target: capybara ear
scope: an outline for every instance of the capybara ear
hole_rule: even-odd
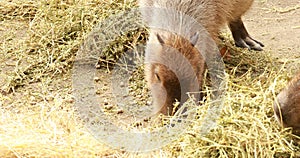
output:
[[[157,34],[156,35],[158,40],[161,45],[165,44],[165,43],[161,35]]]
[[[199,34],[197,31],[190,39],[190,41],[193,47],[194,46],[195,46],[199,38]]]

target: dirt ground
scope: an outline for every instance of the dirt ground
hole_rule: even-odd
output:
[[[274,53],[274,56],[279,58],[286,59],[299,59],[300,55],[300,0],[291,0],[287,1],[277,0],[261,0],[259,1],[255,1],[253,5],[251,10],[244,16],[244,20],[245,24],[248,29],[249,33],[256,39],[264,43],[266,51],[270,51]]]

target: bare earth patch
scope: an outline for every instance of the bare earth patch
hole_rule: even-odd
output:
[[[298,0],[280,1],[282,0],[265,0],[264,2],[256,1],[255,2],[251,10],[244,17],[245,23],[253,37],[261,41],[265,44],[265,51],[271,51],[273,56],[283,59],[300,59],[300,19],[299,21],[300,13],[300,1]]]

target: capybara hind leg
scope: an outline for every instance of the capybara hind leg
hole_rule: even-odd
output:
[[[261,48],[265,46],[260,42],[252,38],[248,33],[245,27],[241,18],[238,19],[233,21],[229,23],[229,26],[232,33],[233,37],[235,41],[236,46],[244,48],[246,48],[260,51],[264,49]]]

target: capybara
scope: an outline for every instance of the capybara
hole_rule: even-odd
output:
[[[288,127],[292,127],[293,129],[293,133],[300,136],[300,73],[298,73],[288,84],[286,88],[285,88],[277,95],[277,99],[274,104],[274,110],[277,121],[286,128]]]
[[[191,32],[189,39],[184,39],[183,37],[166,30],[150,28],[150,36],[146,48],[145,63],[149,63],[145,65],[145,75],[153,97],[153,103],[155,108],[155,112],[159,112],[166,115],[171,115],[174,101],[177,100],[181,102],[185,102],[187,98],[186,92],[201,91],[203,76],[205,69],[205,61],[194,46],[202,37],[196,32]],[[262,50],[263,44],[251,38],[246,29],[241,18],[242,15],[249,9],[252,4],[253,0],[140,0],[139,2],[140,8],[149,7],[172,9],[185,14],[194,19],[204,27],[212,38],[217,42],[219,30],[226,24],[228,24],[232,33],[236,46],[257,50]],[[156,14],[152,12],[142,11],[143,19],[148,19],[152,23],[161,23],[163,14]],[[181,65],[186,62],[175,57],[173,51],[177,51],[188,60],[192,68],[190,70],[187,65]],[[153,62],[154,61],[168,61],[169,65],[174,65],[173,69],[168,66]],[[175,25],[179,27],[184,27],[184,24],[172,24],[172,20],[170,20],[169,25]],[[197,97],[197,99],[201,99],[200,93]],[[197,79],[190,78],[195,76]],[[196,80],[197,85],[193,84]],[[192,73],[194,75],[189,75],[188,73]],[[154,42],[158,45],[153,45]],[[175,49],[169,49],[169,47],[173,48]]]
[[[192,43],[176,35],[170,35],[169,37],[173,39],[173,41],[164,39],[159,34],[156,37],[162,45],[157,46],[146,47],[146,55],[145,60],[151,64],[145,64],[145,78],[151,90],[153,101],[155,114],[160,113],[167,115],[173,115],[173,104],[176,100],[180,101],[181,99],[185,102],[188,98],[188,94],[181,95],[183,91],[183,93],[192,92],[199,92],[194,94],[196,98],[200,98],[199,91],[202,85],[202,81],[205,68],[205,64],[204,60],[197,50],[192,44],[197,42],[198,34],[195,34],[191,39],[193,43]],[[171,47],[164,47],[163,45],[169,46]],[[152,40],[153,36],[149,39]],[[160,32],[163,33],[162,29]]]

